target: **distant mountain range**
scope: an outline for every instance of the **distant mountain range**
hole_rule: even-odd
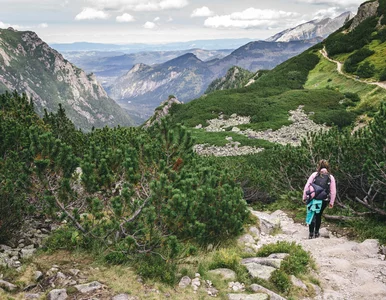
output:
[[[201,60],[205,61],[217,58],[222,58],[230,54],[234,50],[214,50],[192,49],[187,50],[165,51],[150,51],[125,54],[122,52],[76,51],[72,52],[64,52],[64,57],[79,67],[87,71],[95,74],[104,87],[110,86],[117,78],[125,74],[136,64],[144,62],[148,65],[160,64],[188,53],[192,53],[198,57]]]
[[[326,36],[342,26],[352,17],[352,13],[347,12],[334,19],[327,18],[319,21],[312,21],[282,32],[269,39],[269,41],[254,41],[240,47],[225,57],[202,62],[195,54],[187,54],[164,63],[153,66],[146,64],[140,64],[135,66],[126,74],[117,79],[111,86],[106,87],[109,95],[125,108],[135,111],[140,109],[143,118],[148,117],[159,104],[171,94],[176,96],[181,101],[189,101],[202,95],[206,90],[212,81],[224,76],[231,67],[237,66],[252,72],[264,69],[271,69],[290,58],[304,51],[322,40]]]
[[[61,102],[68,116],[78,128],[89,129],[96,127],[123,125],[132,125],[136,122],[118,105],[108,96],[103,88],[97,81],[95,75],[86,73],[65,59],[62,55],[42,41],[33,31],[17,31],[10,29],[0,29],[0,92],[16,90],[20,93],[25,93],[34,102],[37,112],[42,116],[46,108],[49,112],[57,111]]]
[[[326,18],[314,20],[283,31],[274,35],[265,41],[278,42],[285,42],[303,40],[315,38],[320,37],[324,38],[341,27],[347,22],[353,18],[354,14],[351,12],[345,12],[335,18]]]
[[[77,51],[117,51],[126,53],[130,53],[154,51],[174,51],[190,49],[218,50],[219,49],[235,49],[249,42],[253,41],[252,39],[244,38],[238,39],[222,39],[196,40],[184,42],[178,42],[159,44],[141,44],[137,43],[120,45],[82,42],[63,44],[56,43],[50,44],[50,46],[60,52]]]
[[[205,62],[199,59],[196,55],[189,53],[164,63],[152,66],[145,64],[137,64],[126,74],[117,79],[111,86],[106,88],[109,95],[125,108],[131,111],[140,111],[143,118],[147,118],[159,104],[171,94],[177,96],[179,100],[185,102],[201,96],[206,90],[211,82],[220,77],[225,75],[229,68],[233,66],[239,66],[252,72],[262,69],[271,69],[280,63],[302,52],[318,42],[321,39],[312,39],[314,40],[287,42],[269,42],[263,41],[251,42],[237,49],[227,56],[221,59],[215,59]]]

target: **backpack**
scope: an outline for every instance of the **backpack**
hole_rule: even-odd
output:
[[[319,200],[326,200],[328,197],[330,193],[330,182],[331,184],[330,174],[324,174],[318,173],[315,177],[313,181],[314,182],[310,184],[312,187],[312,191],[311,189],[306,193],[308,196],[310,201],[312,199]]]

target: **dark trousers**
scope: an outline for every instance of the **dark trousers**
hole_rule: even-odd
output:
[[[322,214],[325,209],[329,203],[329,201],[324,201],[323,200],[322,205],[320,212],[314,215],[314,220],[310,223],[309,228],[309,232],[312,233],[318,233],[321,225],[321,220]]]

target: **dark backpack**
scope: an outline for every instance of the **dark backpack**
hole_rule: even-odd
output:
[[[330,182],[331,184],[330,174],[324,174],[318,173],[311,184],[313,186],[315,193],[315,195],[313,199],[320,200],[326,200],[328,197],[330,193]]]

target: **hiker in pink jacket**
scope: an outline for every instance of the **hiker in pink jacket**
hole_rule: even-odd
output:
[[[322,182],[320,179],[327,175],[329,179],[325,182],[327,182],[327,191],[329,190],[328,196],[324,199],[323,199],[321,208],[319,212],[315,214],[315,220],[309,224],[309,238],[315,238],[319,237],[319,229],[320,229],[322,213],[329,203],[329,208],[333,208],[336,196],[336,182],[334,176],[330,174],[330,167],[328,161],[323,159],[324,160],[320,160],[317,166],[317,172],[312,173],[308,179],[303,192],[303,200],[304,204],[311,195],[311,201],[314,195],[314,190],[311,184],[313,183]]]

